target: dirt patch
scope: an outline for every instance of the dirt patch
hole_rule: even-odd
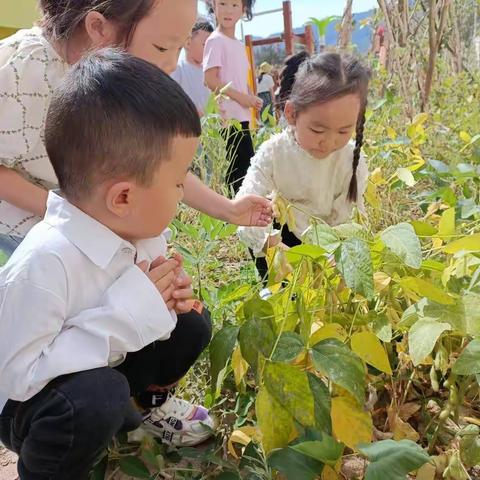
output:
[[[15,480],[18,478],[17,471],[17,456],[13,453],[9,451],[2,446],[0,446],[0,480]]]

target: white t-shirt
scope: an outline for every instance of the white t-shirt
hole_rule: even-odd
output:
[[[288,203],[298,207],[293,209],[297,228],[293,232],[299,239],[309,226],[312,216],[321,218],[328,224],[334,226],[348,221],[352,213],[353,204],[348,200],[348,191],[353,171],[353,154],[354,146],[350,143],[323,159],[315,158],[297,144],[292,127],[281,132],[262,144],[252,161],[236,198],[249,194],[255,194],[265,197],[277,191]],[[238,234],[242,242],[252,249],[255,255],[259,256],[269,236],[275,233],[272,226],[266,227],[239,227]],[[368,181],[368,170],[365,158],[361,155],[357,171],[358,193],[358,208],[364,210],[363,197]]]
[[[179,61],[176,71],[171,74],[172,78],[177,81],[194,103],[198,111],[204,113],[211,91],[204,85],[204,75],[202,66],[199,67],[187,61],[186,57],[179,60]]]
[[[270,93],[272,88],[275,86],[274,81],[271,75],[268,74],[264,74],[261,81],[259,82],[257,78],[257,93]]]
[[[44,133],[45,119],[53,92],[65,75],[68,65],[63,61],[43,35],[40,28],[35,27],[29,30],[21,30],[14,35],[0,41],[0,164],[13,169],[33,183],[47,189],[56,187],[57,180],[47,155],[44,144]],[[0,201],[0,234],[8,234],[22,237],[41,219],[31,213],[18,208],[4,201]]]

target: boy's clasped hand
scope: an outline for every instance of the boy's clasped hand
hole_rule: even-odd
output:
[[[174,310],[177,314],[188,313],[191,309],[192,301],[194,297],[192,286],[192,278],[183,270],[183,258],[180,254],[176,253],[167,259],[163,255],[156,258],[150,265],[145,261],[136,264],[147,276],[153,283],[164,300],[166,305],[169,310]]]

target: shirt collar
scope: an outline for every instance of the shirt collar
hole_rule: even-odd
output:
[[[105,270],[121,247],[131,249],[132,253],[136,251],[133,245],[116,234],[105,226],[76,207],[58,193],[58,191],[50,191],[47,202],[47,209],[44,220],[48,224],[55,228],[61,233],[96,265]]]

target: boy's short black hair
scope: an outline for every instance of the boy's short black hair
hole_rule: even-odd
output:
[[[60,188],[69,199],[79,199],[87,195],[102,182],[111,178],[133,178],[143,185],[149,185],[160,162],[169,157],[174,136],[199,137],[201,132],[200,120],[195,106],[179,85],[161,70],[152,64],[115,49],[105,49],[87,56],[72,68],[54,94],[47,114],[45,136],[46,149],[58,179]]]
[[[204,19],[198,19],[194,25],[191,32],[192,36],[196,33],[200,31],[204,31],[209,33],[213,33],[214,29],[213,26],[208,20]]]

